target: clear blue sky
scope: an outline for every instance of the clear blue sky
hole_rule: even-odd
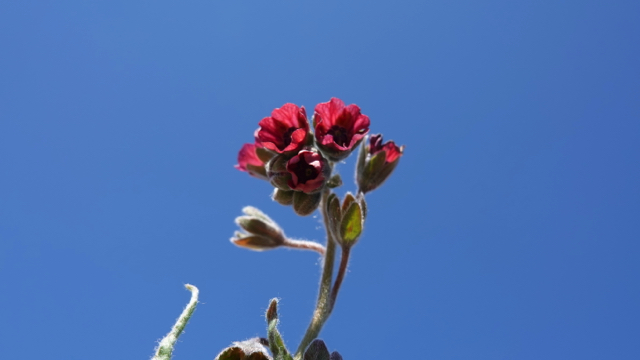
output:
[[[229,244],[241,207],[253,204],[272,216],[293,237],[324,240],[318,217],[300,218],[269,199],[270,186],[232,168],[242,143],[250,141],[259,120],[287,101],[311,108],[333,96],[359,105],[372,122],[371,129],[407,147],[393,178],[368,197],[370,212],[363,240],[356,246],[340,300],[321,337],[347,360],[409,358],[432,359],[640,359],[640,3],[636,1],[36,1],[4,0],[0,5],[0,341],[4,359],[144,359],[150,357],[156,341],[166,333],[190,296],[182,284],[193,283],[201,289],[201,304],[175,352],[175,359],[211,359],[230,342],[265,334],[264,312],[271,297],[280,297],[281,329],[289,346],[296,348],[313,309],[319,272],[318,255],[296,251],[248,252]],[[352,190],[352,161],[340,166],[347,184],[339,191]]]

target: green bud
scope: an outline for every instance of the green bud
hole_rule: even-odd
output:
[[[242,210],[247,215],[236,218],[236,223],[248,233],[245,233],[236,231],[234,235],[230,240],[237,246],[259,251],[272,249],[280,246],[284,244],[286,238],[282,229],[278,226],[276,222],[271,219],[257,208],[248,206]]]
[[[293,206],[294,210],[298,215],[302,216],[306,216],[312,214],[316,210],[320,203],[322,195],[322,193],[320,192],[312,194],[307,194],[301,191],[295,191],[293,197]]]
[[[283,341],[282,337],[277,328],[278,322],[278,315],[277,308],[278,300],[274,298],[271,300],[270,304],[266,313],[267,325],[267,329],[269,342],[269,346],[273,355],[275,359],[280,360],[293,360]]]
[[[265,237],[284,241],[284,236],[282,230],[278,227],[271,223],[267,223],[262,219],[250,216],[240,216],[235,219],[236,223],[242,228],[251,234],[257,235]]]
[[[343,247],[352,247],[357,241],[362,233],[364,222],[364,218],[360,204],[356,201],[352,201],[344,213],[340,225],[340,236],[338,240]]]
[[[272,199],[277,202],[283,205],[287,206],[292,204],[293,203],[293,199],[294,191],[292,190],[287,191],[282,189],[276,188],[273,193],[272,195]]]

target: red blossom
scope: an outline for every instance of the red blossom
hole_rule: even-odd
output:
[[[306,112],[304,108],[291,103],[287,103],[280,108],[273,110],[271,116],[263,119],[259,122],[259,128],[257,134],[257,138],[264,147],[275,152],[280,153],[289,152],[293,153],[299,151],[304,147],[306,138],[309,131],[309,125],[307,119]]]
[[[356,180],[360,192],[365,193],[372,191],[382,185],[391,174],[399,162],[404,150],[404,146],[398,147],[392,140],[384,144],[381,133],[370,137],[369,146],[361,146],[361,151],[358,160],[356,169]]]
[[[238,154],[238,164],[234,166],[236,169],[247,172],[251,175],[258,178],[262,179],[266,179],[265,163],[259,158],[256,152],[257,149],[263,146],[256,144],[245,143],[242,147]]]
[[[328,165],[320,154],[313,151],[303,150],[289,160],[286,166],[287,171],[292,175],[288,182],[289,187],[293,190],[300,191],[307,193],[313,193],[319,191],[323,186],[330,173],[330,169]]]
[[[318,147],[333,161],[338,161],[346,158],[367,133],[369,130],[370,121],[368,116],[361,114],[361,110],[357,105],[353,104],[346,106],[343,101],[337,98],[333,98],[328,102],[318,104],[315,108],[314,118],[316,123],[315,126],[315,136]]]
[[[386,162],[390,163],[394,161],[402,155],[403,147],[398,147],[393,141],[389,141],[383,144],[382,134],[378,134],[370,136],[370,141],[369,152],[372,156],[376,154],[381,151],[386,151]]]

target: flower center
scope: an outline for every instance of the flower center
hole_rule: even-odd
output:
[[[286,148],[292,141],[292,133],[299,128],[294,127],[290,127],[283,135],[283,140],[284,144],[283,148]]]
[[[333,136],[333,139],[335,143],[343,147],[348,147],[350,138],[349,140],[348,130],[345,128],[337,125],[333,125],[327,132],[329,134]]]
[[[313,179],[317,178],[318,174],[319,174],[317,169],[311,165],[306,163],[302,162],[293,170],[298,178],[298,183],[305,183],[309,180],[313,180]]]

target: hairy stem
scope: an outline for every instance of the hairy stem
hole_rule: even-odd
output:
[[[310,250],[318,252],[321,256],[325,256],[325,247],[318,243],[311,241],[303,240],[289,239],[285,239],[283,246],[290,248],[297,249],[306,250]]]
[[[151,360],[170,360],[175,344],[185,328],[195,309],[198,302],[198,289],[194,286],[188,284],[184,286],[191,292],[191,299],[171,330],[159,343],[154,356]]]
[[[330,299],[329,314],[333,310],[340,288],[345,276],[348,265],[350,252],[350,247],[342,247],[341,259],[337,276],[331,292]]]
[[[331,292],[331,284],[333,276],[333,270],[334,264],[336,243],[331,234],[328,222],[328,216],[326,212],[326,200],[330,192],[326,190],[323,194],[322,201],[320,205],[324,221],[325,228],[327,232],[327,243],[317,303],[313,316],[305,334],[298,348],[294,357],[296,359],[301,359],[304,352],[308,346],[319,334],[330,313],[331,304],[329,299]]]

